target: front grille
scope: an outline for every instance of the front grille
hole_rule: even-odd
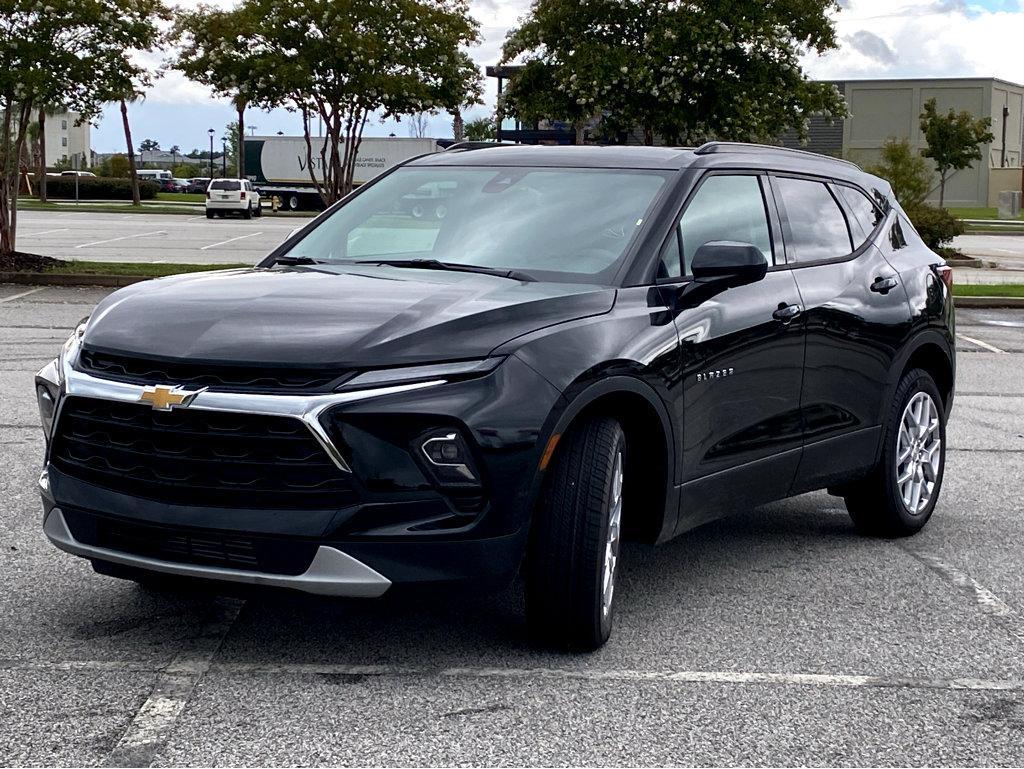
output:
[[[160,413],[147,406],[70,396],[63,406],[51,455],[54,465],[67,475],[126,494],[173,504],[198,506],[261,509],[330,509],[343,507],[356,501],[349,475],[339,470],[304,424],[293,418],[183,409]]]
[[[252,392],[292,392],[331,391],[350,375],[346,372],[333,369],[278,368],[259,366],[202,364],[186,361],[160,361],[83,349],[77,363],[81,370],[102,378],[138,384],[161,384],[194,387],[208,387],[218,390],[242,390]]]
[[[75,539],[85,544],[158,560],[278,574],[298,575],[304,572],[312,561],[317,545],[308,542],[254,537],[243,534],[155,525],[102,517],[74,510],[64,510],[65,519]]]

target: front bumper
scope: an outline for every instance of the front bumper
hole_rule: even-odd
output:
[[[500,587],[514,577],[524,554],[533,492],[539,480],[537,468],[545,434],[544,422],[561,396],[525,364],[513,358],[484,377],[463,381],[434,381],[366,391],[303,395],[270,395],[205,390],[191,398],[184,412],[261,414],[296,420],[306,426],[346,478],[351,478],[355,496],[326,509],[276,509],[260,500],[230,507],[214,507],[191,498],[173,499],[137,493],[78,475],[64,464],[49,462],[54,442],[60,443],[62,411],[69,415],[68,398],[138,406],[144,387],[96,377],[74,369],[71,354],[61,367],[60,395],[41,483],[45,533],[57,548],[91,560],[173,575],[287,588],[324,595],[370,597],[383,594],[393,585],[465,585],[473,589]],[[465,507],[434,488],[392,439],[411,424],[436,424],[457,424],[472,445],[484,480],[482,499]],[[120,546],[121,540],[94,536],[103,525],[165,534],[177,541],[193,539],[205,543],[244,540],[260,552],[290,552],[286,569],[269,569],[256,562],[241,567],[227,560],[185,559],[157,548]],[[39,376],[51,382],[53,372],[48,366]]]
[[[87,544],[80,542],[72,535],[61,509],[53,506],[45,518],[43,528],[45,534],[52,544],[63,551],[86,558],[169,575],[291,589],[319,595],[374,598],[381,596],[391,585],[391,581],[365,564],[333,547],[320,545],[307,569],[299,575],[286,575],[156,559]]]

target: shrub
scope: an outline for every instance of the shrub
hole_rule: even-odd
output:
[[[906,209],[906,213],[920,236],[931,250],[937,249],[965,231],[963,223],[949,213],[946,209],[922,204],[911,208]]]
[[[882,147],[880,162],[865,169],[869,172],[888,181],[896,198],[904,208],[918,207],[922,205],[930,190],[932,174],[924,157],[913,152],[907,139],[898,140],[890,137]]]
[[[78,194],[80,199],[101,200],[132,200],[131,183],[129,179],[101,177],[78,177]],[[47,197],[51,199],[75,199],[75,178],[70,175],[60,177],[47,177]],[[139,180],[140,197],[144,200],[154,199],[160,185],[149,180]]]

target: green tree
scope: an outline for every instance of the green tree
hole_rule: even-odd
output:
[[[924,157],[912,150],[908,139],[889,138],[883,145],[879,162],[865,169],[870,173],[885,179],[889,182],[895,196],[904,208],[911,208],[921,205],[927,197],[931,186],[932,174]]]
[[[832,14],[839,8],[835,0],[790,0],[767,3],[756,0],[716,0],[700,3],[674,3],[643,0],[534,0],[527,17],[505,40],[502,61],[523,61],[524,68],[511,78],[501,109],[528,122],[543,117],[566,120],[575,127],[578,141],[587,122],[602,120],[604,131],[642,128],[645,144],[653,143],[656,132],[670,142],[695,143],[708,139],[773,140],[790,127],[805,138],[809,115],[843,116],[847,113],[842,97],[832,85],[806,79],[799,58],[809,50],[822,53],[837,46]]]
[[[471,141],[485,141],[494,140],[496,136],[496,126],[493,118],[478,118],[466,123],[464,129],[464,135],[466,140]]]
[[[242,0],[230,20],[216,25],[218,32],[207,37],[194,23],[178,24],[184,54],[174,66],[223,93],[236,88],[252,105],[267,108],[284,107],[302,114],[306,149],[305,166],[324,203],[332,203],[352,189],[357,153],[367,121],[420,112],[450,111],[479,100],[480,73],[463,48],[478,41],[477,25],[470,17],[466,0],[295,0],[286,4],[273,0]],[[205,72],[197,73],[182,60],[197,54],[205,63]],[[314,139],[309,128],[318,118],[322,121],[325,139]],[[248,52],[239,62],[229,64],[222,60],[235,57],[240,47]]]
[[[59,103],[79,113],[87,120],[95,117],[108,97],[111,80],[120,76],[133,54],[149,47],[146,34],[160,5],[158,0],[48,0],[45,4],[29,0],[4,0],[0,10],[0,180],[0,260],[8,258],[15,248],[17,225],[17,191],[19,176],[26,171],[21,164],[28,126],[36,109]]]
[[[122,154],[111,155],[108,162],[109,164],[108,176],[119,178],[130,178],[131,174],[131,165],[127,157]]]
[[[992,142],[995,138],[990,131],[991,117],[976,118],[968,111],[955,112],[951,107],[945,115],[938,112],[936,99],[932,98],[925,103],[920,118],[920,128],[928,145],[922,154],[933,160],[940,182],[939,207],[944,206],[944,189],[950,171],[961,170],[982,159],[981,145]]]
[[[139,146],[139,152],[156,151],[160,150],[159,141],[151,139],[144,139]]]

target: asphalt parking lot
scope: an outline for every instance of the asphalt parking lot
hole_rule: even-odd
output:
[[[105,291],[0,285],[0,764],[123,765],[352,764],[504,764],[1021,765],[1024,751],[1024,312],[960,310],[958,387],[943,495],[931,524],[916,538],[894,542],[856,537],[840,501],[821,492],[771,505],[697,530],[660,548],[630,546],[624,553],[620,613],[611,643],[594,655],[574,656],[533,649],[518,618],[519,592],[447,601],[357,603],[259,595],[241,599],[153,592],[93,574],[87,562],[56,552],[41,535],[36,484],[43,446],[31,378]]]
[[[204,264],[255,263],[283,241],[292,230],[309,222],[306,218],[265,216],[248,220],[235,216],[207,221],[205,215],[103,213],[95,212],[27,211],[19,214],[18,247],[22,251],[64,259],[119,262],[194,263]]]

